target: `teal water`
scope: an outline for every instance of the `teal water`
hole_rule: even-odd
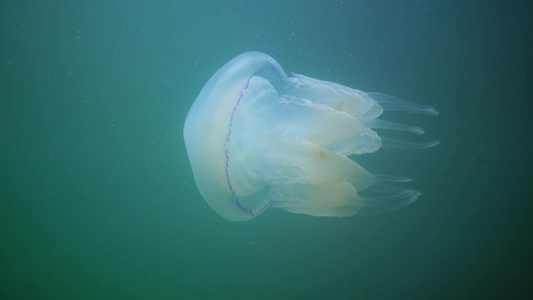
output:
[[[532,6],[524,1],[43,1],[1,1],[0,7],[0,299],[488,299],[524,299],[531,298],[533,279],[531,203],[528,186],[532,179],[531,133],[533,45]],[[414,177],[407,186],[422,191],[419,201],[398,211],[375,217],[318,218],[271,209],[251,221],[240,223],[226,221],[209,208],[195,186],[182,136],[184,118],[203,85],[218,68],[240,53],[252,50],[264,52],[275,58],[286,70],[360,89],[391,94],[418,103],[435,106],[441,114],[437,117],[392,114],[391,118],[426,128],[426,140],[441,139],[441,145],[424,151],[385,150],[362,157],[360,163],[373,172]]]

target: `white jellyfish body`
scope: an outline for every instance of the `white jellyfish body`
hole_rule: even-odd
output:
[[[287,76],[279,64],[268,55],[256,52],[247,52],[236,57],[217,71],[204,87],[187,115],[184,128],[184,138],[195,180],[201,195],[218,214],[232,221],[244,221],[253,218],[269,207],[278,207],[290,212],[319,216],[350,216],[360,213],[370,214],[397,209],[415,201],[421,193],[392,185],[387,182],[402,182],[410,179],[371,174],[347,156],[375,152],[386,143],[388,147],[410,148],[425,148],[437,145],[437,141],[419,144],[381,138],[373,129],[382,128],[402,130],[422,134],[423,129],[389,122],[378,118],[384,110],[401,110],[432,115],[438,114],[433,108],[415,104],[383,94],[367,93],[330,82],[318,80],[301,75]],[[370,197],[359,194],[371,189],[378,194]]]

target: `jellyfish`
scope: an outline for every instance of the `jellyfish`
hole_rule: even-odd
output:
[[[357,155],[376,152],[380,148],[424,149],[437,145],[438,141],[415,143],[380,136],[375,130],[388,129],[423,134],[423,129],[379,119],[384,111],[395,110],[436,116],[438,112],[432,107],[419,105],[384,94],[364,92],[335,83],[295,74],[289,77],[272,57],[258,52],[246,52],[229,61],[210,78],[194,102],[186,118],[183,131],[185,143],[194,178],[199,192],[213,210],[226,219],[234,221],[245,221],[254,218],[270,207],[283,209],[288,212],[318,216],[346,217],[358,214],[369,215],[391,211],[412,203],[420,196],[420,192],[398,186],[411,178],[370,173],[356,162]]]

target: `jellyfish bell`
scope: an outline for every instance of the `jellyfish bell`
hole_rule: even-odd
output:
[[[236,116],[243,112],[236,112],[240,104],[250,100],[249,85],[252,78],[256,76],[262,76],[280,84],[287,76],[275,60],[265,54],[250,52],[241,55],[229,62],[214,74],[204,87],[191,108],[186,119],[184,129],[184,138],[196,184],[203,197],[216,212],[225,218],[236,221],[242,221],[250,219],[264,210],[269,202],[266,197],[256,196],[256,203],[246,208],[241,203],[243,196],[250,196],[250,189],[261,185],[260,181],[245,183],[241,182],[247,180],[242,172],[247,172],[247,163],[242,161],[246,153],[230,153],[229,148],[235,140],[241,128],[234,129],[233,122]],[[241,143],[246,141],[241,137]],[[257,88],[259,93],[262,88]],[[242,181],[236,184],[236,180]]]
[[[281,208],[289,212],[320,216],[346,216],[381,213],[399,208],[415,201],[421,193],[391,184],[410,180],[408,178],[371,174],[349,157],[360,154],[375,152],[382,147],[415,149],[432,147],[439,142],[414,143],[380,137],[374,129],[391,129],[423,134],[421,128],[384,121],[378,118],[386,110],[400,110],[431,115],[439,114],[431,107],[419,105],[383,94],[367,93],[334,83],[295,74],[288,76],[274,59],[264,53],[248,52],[238,56],[226,64],[211,77],[193,104],[186,118],[184,129],[184,139],[196,184],[202,196],[219,215],[233,221],[245,221],[255,217],[270,207]]]

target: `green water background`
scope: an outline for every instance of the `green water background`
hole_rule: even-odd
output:
[[[502,299],[527,299],[533,284],[531,201],[532,163],[532,8],[528,1],[103,1],[4,1],[0,2],[0,293],[2,299]],[[361,164],[376,173],[412,176],[415,180],[405,186],[422,191],[420,201],[397,212],[376,217],[318,218],[271,209],[250,222],[234,223],[221,218],[208,207],[195,187],[181,132],[187,111],[209,77],[232,57],[249,50],[268,52],[288,71],[371,91],[379,91],[438,108],[439,117],[391,114],[387,118],[425,127],[425,137],[408,137],[417,140],[441,139],[440,146],[424,151],[386,150],[359,158]]]

